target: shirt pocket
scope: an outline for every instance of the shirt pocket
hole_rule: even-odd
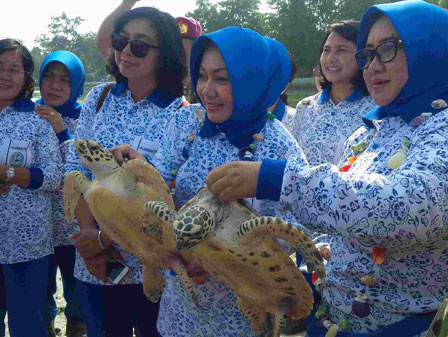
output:
[[[0,164],[15,167],[30,168],[32,160],[31,142],[24,141],[15,139],[3,139],[0,143]]]

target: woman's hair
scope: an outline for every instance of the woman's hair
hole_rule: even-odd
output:
[[[320,56],[323,52],[323,49],[328,38],[330,34],[334,32],[338,34],[343,38],[354,43],[356,46],[357,42],[357,38],[360,25],[360,22],[356,20],[345,20],[330,24],[328,29],[323,40],[320,50]],[[364,95],[369,95],[363,78],[363,74],[360,68],[351,80],[351,84],[352,83],[356,89],[360,89]],[[331,89],[331,83],[326,78],[319,62],[320,69],[323,79],[320,83],[321,83],[322,88],[327,88]]]
[[[114,29],[114,33],[120,33],[126,24],[134,19],[143,18],[148,20],[154,27],[157,33],[160,47],[159,52],[157,78],[158,88],[166,95],[172,95],[178,97],[183,95],[183,81],[187,71],[185,53],[183,48],[181,36],[179,28],[175,19],[169,14],[152,7],[140,7],[128,11],[119,16],[115,22]],[[120,73],[119,68],[115,61],[114,52],[112,51],[107,60],[107,69],[108,73],[115,77],[117,82],[127,81],[127,78]]]
[[[34,89],[34,81],[32,77],[32,74],[34,70],[34,63],[31,55],[27,48],[20,42],[16,40],[12,39],[2,39],[0,42],[0,54],[4,53],[11,50],[16,50],[21,57],[25,74],[24,80],[24,84],[21,90],[18,95],[14,98],[14,102],[15,101],[25,98],[31,99]]]

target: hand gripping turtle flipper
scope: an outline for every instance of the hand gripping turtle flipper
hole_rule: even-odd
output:
[[[254,217],[240,225],[238,232],[238,236],[240,237],[241,243],[245,242],[249,243],[256,237],[268,234],[272,237],[282,239],[286,241],[290,245],[301,255],[305,262],[309,271],[314,271],[318,274],[322,281],[325,281],[325,272],[322,257],[309,236],[308,236],[294,226],[276,217]]]
[[[78,171],[71,171],[66,177],[65,182],[63,188],[63,195],[64,211],[66,219],[70,224],[73,220],[74,216],[74,211],[77,205],[78,201],[81,196],[88,188],[91,183],[85,176],[85,175]]]

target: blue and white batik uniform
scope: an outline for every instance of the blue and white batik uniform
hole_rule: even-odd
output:
[[[344,144],[348,137],[363,124],[362,117],[375,106],[370,96],[363,96],[360,89],[355,89],[349,97],[335,105],[330,98],[330,89],[326,87],[323,91],[300,101],[297,105],[296,109],[293,114],[287,113],[282,121],[298,142],[300,146],[306,154],[308,162],[312,165],[319,165],[325,163],[331,163],[338,164],[344,148]]]
[[[172,98],[168,99],[158,94],[157,90],[145,99],[135,103],[131,93],[126,84],[123,82],[115,85],[108,94],[100,110],[96,112],[97,103],[107,84],[103,84],[93,88],[84,102],[75,134],[75,140],[84,139],[94,140],[106,148],[110,148],[122,144],[129,144],[151,159],[160,146],[161,141],[165,133],[165,127],[167,122],[182,103],[184,98]],[[127,252],[117,245],[115,245],[123,260],[123,262],[131,269],[119,284],[142,284],[142,266],[135,256]],[[76,170],[80,171],[90,179],[94,179],[91,172],[82,165],[74,147],[71,147],[66,166],[66,173]],[[104,284],[88,272],[83,259],[77,254],[75,269],[75,277],[84,282],[94,284]]]
[[[198,300],[200,311],[194,306],[178,276],[169,271],[163,271],[167,284],[163,293],[159,313],[158,330],[162,336],[256,336],[249,322],[236,305],[236,296],[232,290],[215,278],[207,276],[203,284],[197,286],[194,290]],[[203,138],[199,137],[200,127],[197,116],[199,110],[203,115],[206,111],[199,103],[184,108],[178,112],[167,130],[167,138],[153,163],[167,182],[175,179],[175,194],[177,205],[183,205],[196,194],[200,187],[204,187],[206,178],[211,170],[226,163],[239,160],[240,149],[231,144],[223,133],[219,133],[211,138]],[[263,137],[263,141],[258,143],[253,157],[256,161],[266,158],[287,158],[293,154],[300,154],[300,150],[295,141],[281,123],[277,119],[268,121],[260,133]],[[284,211],[278,202],[266,200],[247,199],[250,205],[262,215],[277,216],[287,220],[293,220],[292,216]],[[188,140],[193,133],[195,135],[193,141]],[[177,175],[173,175],[173,169],[178,169]]]
[[[53,131],[49,122],[41,119],[34,111],[35,104],[30,100],[22,99],[0,111],[0,163],[4,165],[27,168],[30,170],[30,183],[27,189],[12,185],[8,194],[0,195],[0,231],[2,239],[0,241],[0,264],[13,264],[40,259],[53,253],[51,222],[51,192],[60,184],[63,174],[63,167],[57,138]]]
[[[445,105],[448,100],[448,71],[445,66],[448,49],[448,14],[438,7],[422,1],[406,1],[398,3],[374,6],[367,10],[361,24],[357,49],[364,49],[370,28],[381,15],[386,15],[397,30],[405,48],[409,79],[393,101],[384,107],[376,107],[363,117],[366,126],[356,131],[348,140],[341,163],[346,163],[355,153],[351,146],[364,143],[365,149],[351,166],[340,172],[340,166],[329,163],[313,167],[299,157],[293,156],[286,162],[265,162],[259,178],[269,179],[269,170],[283,173],[283,180],[277,185],[278,189],[261,189],[258,198],[277,198],[290,205],[298,221],[314,231],[329,235],[330,259],[326,266],[327,277],[322,293],[323,300],[329,309],[327,318],[334,325],[347,318],[352,334],[341,332],[342,336],[392,336],[415,336],[425,332],[443,299],[448,296],[447,280],[448,276],[448,112]],[[365,317],[359,318],[353,305],[358,292],[364,295],[369,309]],[[322,332],[317,325],[310,325],[307,332],[311,336],[321,336]],[[405,151],[398,163],[397,150]],[[372,282],[363,282],[367,275]],[[435,75],[426,78],[427,72]]]
[[[233,110],[230,118],[220,123],[214,123],[208,120],[206,111],[200,104],[187,106],[175,114],[175,118],[169,125],[166,139],[156,156],[154,163],[166,181],[175,180],[175,194],[177,202],[180,206],[194,196],[199,188],[206,185],[205,181],[208,174],[212,169],[226,163],[243,159],[259,160],[263,158],[287,158],[293,154],[300,155],[301,152],[296,142],[283,125],[276,119],[267,119],[267,109],[274,104],[288,83],[291,69],[289,57],[285,47],[276,41],[261,36],[253,31],[236,27],[229,27],[217,32],[200,36],[192,49],[190,65],[193,87],[196,88],[202,55],[210,40],[218,47],[226,64],[233,92]],[[235,336],[244,337],[256,335],[248,320],[237,307],[235,293],[218,280],[208,275],[203,283],[193,290],[198,299],[199,307],[195,307],[185,291],[178,277],[170,271],[163,271],[167,282],[162,296],[158,321],[158,331],[163,337],[186,336]],[[262,215],[276,215],[287,220],[292,219],[292,213],[288,215],[278,203],[267,201],[260,202],[252,199],[247,201]],[[256,144],[256,149],[251,152],[249,144]],[[253,139],[257,133],[259,141]]]
[[[70,74],[71,88],[70,96],[64,104],[53,108],[60,113],[66,128],[57,135],[59,142],[59,146],[64,164],[66,163],[73,134],[74,133],[82,106],[77,101],[83,94],[85,78],[85,72],[84,67],[80,59],[75,55],[67,51],[56,51],[47,56],[43,61],[40,70],[40,75],[39,84],[41,87],[44,74],[47,67],[53,62],[58,62],[62,64],[66,67]],[[63,181],[59,189],[55,189],[52,193],[53,225],[53,243],[54,247],[70,245],[73,245],[73,240],[69,239],[69,235],[76,233],[79,229],[76,222],[68,224],[65,218],[63,206],[63,196],[62,191]],[[42,98],[35,103],[47,105],[44,99]]]

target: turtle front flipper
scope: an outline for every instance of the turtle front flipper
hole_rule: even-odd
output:
[[[65,182],[63,188],[63,195],[64,213],[67,220],[70,224],[73,220],[74,216],[74,211],[76,207],[81,194],[88,190],[91,183],[80,171],[71,171],[66,177]]]
[[[148,201],[144,206],[143,215],[142,213],[143,232],[148,235],[152,235],[160,244],[163,244],[163,223],[167,223],[170,227],[174,221],[177,214],[174,210],[169,207],[166,203],[159,201]]]
[[[240,225],[237,233],[240,238],[241,244],[247,243],[248,245],[255,237],[262,237],[268,235],[274,238],[283,239],[297,251],[301,255],[305,262],[309,271],[315,271],[324,282],[325,278],[325,272],[322,257],[310,237],[289,223],[277,217],[254,217]]]

